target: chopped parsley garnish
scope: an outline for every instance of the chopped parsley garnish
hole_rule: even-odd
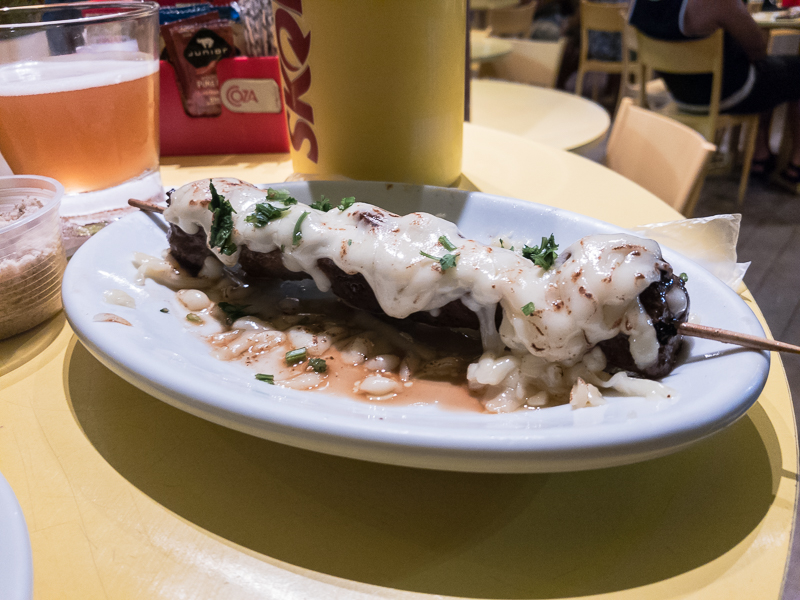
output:
[[[529,316],[530,315],[536,310],[533,302],[529,302],[529,303],[522,307],[521,310],[525,316]]]
[[[186,315],[186,319],[191,322],[196,323],[200,323],[202,322],[202,318],[196,314],[194,313],[189,313]]]
[[[305,347],[296,349],[286,352],[285,356],[285,360],[287,364],[292,365],[299,363],[305,360],[307,356],[307,351]]]
[[[440,264],[442,271],[445,271],[456,266],[459,254],[447,254],[440,258],[421,251],[420,250],[420,254],[425,257],[436,261]]]
[[[245,218],[246,222],[251,223],[257,228],[263,227],[272,221],[282,217],[284,212],[285,212],[291,209],[289,207],[279,208],[267,203],[259,203],[255,205],[255,209],[253,213]]]
[[[554,235],[552,233],[549,238],[543,237],[540,246],[530,247],[526,245],[523,247],[522,256],[532,261],[546,271],[553,266],[558,255],[557,251],[558,247],[554,239]]]
[[[302,235],[301,226],[303,221],[310,213],[306,211],[299,217],[295,225],[292,238],[294,246],[298,245],[302,240]]]
[[[219,302],[218,305],[221,310],[225,313],[227,321],[231,323],[248,314],[248,306],[244,305],[233,304],[225,302]]]
[[[236,250],[236,246],[231,239],[233,228],[233,219],[232,215],[236,212],[228,200],[221,195],[217,193],[213,183],[209,183],[212,199],[208,206],[213,214],[209,241],[211,248],[219,247],[222,255],[232,255]]]
[[[169,313],[169,309],[167,308],[163,308],[159,310],[161,311],[159,312],[164,313]]]
[[[259,381],[265,382],[269,384],[274,385],[274,375],[270,374],[263,374],[259,373],[255,375],[255,378]]]
[[[502,239],[499,239],[499,243],[501,248],[505,249],[505,247],[504,243]],[[512,247],[508,248],[512,251],[514,251],[514,246],[510,246]]]
[[[684,272],[683,272],[679,275],[679,279],[685,283],[688,282],[688,275]]]
[[[325,360],[320,358],[309,358],[309,364],[315,373],[325,373],[327,370],[327,365]]]
[[[355,197],[346,197],[348,198],[343,198],[338,208],[341,212],[351,207],[355,202]]]
[[[332,210],[333,206],[330,200],[323,195],[320,200],[313,202],[310,206],[313,208],[327,212]],[[355,202],[355,197],[350,197],[346,198],[343,198],[338,207],[341,212],[352,206]]]
[[[312,203],[310,206],[312,208],[326,212],[330,211],[333,207],[329,199],[324,196],[321,196],[321,199]]]
[[[282,202],[285,206],[297,204],[297,200],[291,196],[288,190],[277,190],[270,188],[267,191],[267,200],[276,201]]]
[[[443,271],[446,271],[447,269],[455,267],[459,256],[459,254],[447,254],[440,259],[440,264]]]
[[[439,242],[446,250],[452,252],[458,248],[445,236],[443,235],[438,238]]]

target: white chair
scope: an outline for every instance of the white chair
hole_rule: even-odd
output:
[[[692,214],[705,178],[707,164],[716,147],[695,130],[673,119],[634,105],[630,98],[623,98],[607,143],[606,166],[643,187],[677,210],[688,216]]]
[[[556,83],[564,51],[566,39],[561,37],[558,41],[518,40],[507,40],[512,46],[512,52],[495,61],[481,65],[480,70],[480,76],[493,78],[550,88],[554,88]]]

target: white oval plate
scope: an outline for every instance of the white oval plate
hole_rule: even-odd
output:
[[[218,361],[210,356],[209,347],[173,315],[158,312],[171,299],[173,292],[149,279],[143,288],[134,283],[133,253],[138,251],[158,255],[168,247],[161,218],[136,213],[104,229],[82,247],[70,261],[63,283],[63,300],[68,319],[82,342],[104,365],[139,388],[176,407],[206,419],[260,437],[308,449],[353,458],[415,467],[478,472],[547,472],[598,468],[641,461],[674,452],[731,424],[753,404],[764,385],[769,367],[769,353],[748,351],[705,340],[691,340],[689,358],[663,381],[680,394],[678,402],[667,403],[641,398],[613,398],[605,406],[573,410],[569,405],[499,415],[448,411],[435,406],[385,406],[319,392],[303,392],[263,384],[242,364]],[[273,184],[287,189],[302,202],[311,202],[322,194],[335,200],[349,195],[403,214],[421,210],[456,221],[465,236],[486,242],[501,234],[535,241],[553,232],[562,249],[586,234],[617,232],[619,228],[590,218],[525,201],[451,189],[368,182],[342,181]],[[738,295],[703,269],[674,252],[664,251],[677,272],[687,272],[692,312],[705,324],[763,336],[758,320]],[[122,288],[136,299],[136,309],[108,305],[103,299],[103,291]],[[132,327],[92,320],[96,313],[113,312],[133,323]]]
[[[12,489],[4,477],[0,473],[0,597],[4,600],[29,600],[33,595],[33,577],[32,554],[29,536],[22,510]]]

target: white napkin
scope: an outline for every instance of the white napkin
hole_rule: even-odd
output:
[[[635,233],[654,240],[661,244],[676,249],[708,270],[737,292],[741,292],[744,288],[742,279],[751,262],[738,263],[736,250],[741,220],[741,214],[725,214],[707,217],[644,225],[634,228]]]

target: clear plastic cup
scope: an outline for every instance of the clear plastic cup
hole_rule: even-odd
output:
[[[25,331],[43,322],[61,309],[61,282],[66,263],[58,209],[64,193],[63,185],[51,178],[28,175],[0,177],[0,340]]]
[[[158,3],[138,1],[83,1],[0,8],[0,152],[15,175],[33,174],[56,178],[66,189],[60,215],[68,219],[95,215],[87,223],[106,223],[120,216],[113,211],[128,210],[127,198],[163,199],[159,170]]]

